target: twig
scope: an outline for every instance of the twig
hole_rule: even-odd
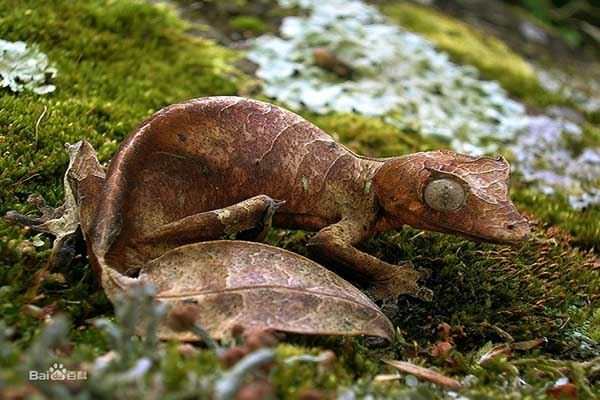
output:
[[[415,377],[452,389],[457,390],[463,387],[460,382],[430,369],[413,364],[408,362],[393,360],[382,359],[383,362],[397,369],[406,374],[414,375]]]
[[[39,117],[35,125],[35,146],[37,150],[38,138],[38,129],[41,122],[47,111],[47,106],[44,106],[44,110],[43,111]]]

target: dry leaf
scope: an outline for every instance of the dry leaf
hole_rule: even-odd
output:
[[[511,355],[511,346],[508,344],[502,344],[493,347],[487,352],[483,355],[482,355],[478,361],[478,364],[481,365],[501,355]]]
[[[379,374],[374,377],[374,382],[385,382],[397,380],[401,379],[403,376],[399,374]]]
[[[234,241],[214,241],[187,245],[171,250],[143,267],[138,278],[129,278],[108,267],[102,277],[103,286],[111,300],[129,286],[144,282],[154,284],[157,290],[156,299],[171,306],[183,304],[197,308],[197,322],[214,338],[230,338],[233,326],[239,325],[247,329],[273,329],[278,331],[309,334],[354,335],[365,335],[382,337],[391,342],[394,332],[392,324],[369,298],[356,288],[332,272],[306,258],[282,249],[254,242]],[[194,341],[200,340],[189,331],[176,332],[164,324],[159,331],[160,338]]]
[[[518,350],[529,350],[539,346],[540,345],[544,343],[548,343],[546,338],[537,338],[539,339],[535,339],[526,341],[511,343],[510,347],[513,349]]]
[[[569,400],[573,400],[577,399],[577,387],[572,383],[564,383],[566,384],[558,385],[548,389],[547,392],[552,398],[558,399]]]
[[[456,380],[429,369],[407,362],[401,361],[383,359],[382,361],[391,366],[405,373],[413,375],[420,379],[425,380],[444,387],[457,390],[462,388],[462,384]]]

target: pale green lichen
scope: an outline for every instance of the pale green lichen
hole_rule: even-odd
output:
[[[540,190],[547,194],[562,193],[569,195],[569,203],[573,208],[580,209],[596,204],[600,204],[600,143],[598,148],[570,149],[568,144],[581,141],[584,133],[580,127],[572,122],[558,117],[552,118],[545,116],[530,116],[528,120],[528,129],[517,138],[515,145],[511,146],[514,156],[524,180],[535,183]]]
[[[49,93],[55,91],[55,86],[47,83],[57,75],[57,69],[49,66],[48,57],[34,46],[25,43],[20,41],[12,42],[0,39],[0,76],[2,79],[0,82],[0,87],[7,88],[14,92],[19,92],[25,90],[30,90],[39,95]]]
[[[371,192],[372,188],[372,183],[373,182],[370,181],[366,182],[364,188],[364,192],[365,194],[369,194]]]
[[[295,109],[304,107],[315,113],[352,112],[373,116],[385,116],[386,120],[407,132],[411,131],[442,138],[454,148],[465,152],[478,153],[495,151],[498,143],[514,137],[523,124],[523,106],[511,100],[497,82],[479,80],[476,69],[468,66],[458,66],[450,61],[448,55],[437,50],[426,40],[386,22],[376,9],[358,0],[348,1],[337,0],[325,2],[314,0],[282,1],[281,5],[296,5],[307,9],[309,16],[285,17],[281,29],[282,37],[264,36],[257,39],[248,57],[259,65],[258,75],[264,82],[264,93]],[[353,80],[343,80],[315,64],[312,52],[316,47],[326,47],[355,71]]]
[[[230,211],[225,209],[226,210],[216,210],[215,213],[217,214],[217,218],[223,223],[225,220],[231,216],[231,212]]]
[[[539,89],[537,76],[532,66],[524,60],[501,41],[492,36],[481,33],[462,22],[428,8],[405,2],[382,6],[382,12],[400,25],[427,38],[441,50],[447,52],[457,61],[475,66],[487,78],[497,80],[511,93],[523,96]]]
[[[536,70],[541,86],[547,91],[569,100],[571,102],[587,116],[590,121],[596,124],[600,124],[600,76],[597,69],[595,72],[573,70],[567,70],[559,69],[565,67],[536,66]],[[600,69],[600,63],[594,66]]]
[[[308,186],[309,182],[307,177],[303,176],[301,179],[302,185],[304,191],[308,191]]]

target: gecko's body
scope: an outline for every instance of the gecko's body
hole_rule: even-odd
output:
[[[376,208],[376,199],[369,181],[382,162],[357,157],[316,126],[297,115],[270,104],[234,97],[218,97],[196,100],[165,108],[144,123],[124,143],[112,162],[108,172],[108,185],[117,185],[135,182],[135,189],[125,193],[128,202],[137,209],[152,208],[154,213],[131,214],[124,225],[141,236],[150,229],[196,213],[223,208],[259,195],[264,195],[286,202],[278,209],[274,219],[274,225],[317,230],[336,222],[344,215],[357,209]],[[102,202],[108,207],[121,207],[120,203],[108,198]],[[144,151],[137,151],[143,145]]]
[[[374,297],[389,298],[404,293],[428,298],[429,292],[416,284],[422,275],[408,264],[392,265],[357,250],[354,245],[376,232],[400,228],[405,224],[420,228],[462,235],[473,239],[502,243],[514,243],[524,239],[529,230],[527,223],[514,208],[508,196],[509,165],[503,158],[471,157],[448,151],[427,152],[387,159],[374,159],[357,156],[314,125],[295,114],[270,104],[236,97],[211,97],[169,106],[149,118],[128,137],[111,162],[105,179],[89,145],[84,143],[79,157],[72,163],[71,176],[82,211],[82,227],[95,263],[108,265],[122,272],[132,274],[150,260],[177,246],[221,237],[225,234],[239,232],[262,238],[272,221],[275,226],[319,231],[308,243],[317,253],[368,278]]]

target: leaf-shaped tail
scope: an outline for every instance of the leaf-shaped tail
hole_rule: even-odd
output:
[[[111,299],[129,286],[141,282],[151,282],[157,289],[156,299],[172,307],[182,305],[193,308],[197,321],[215,340],[230,337],[233,326],[240,325],[247,329],[274,329],[279,331],[306,334],[349,335],[364,335],[381,337],[391,343],[394,335],[393,326],[375,304],[357,288],[313,261],[279,248],[253,242],[223,240],[193,244],[170,250],[144,267],[137,279],[125,277],[110,267],[103,268],[103,286]],[[200,339],[190,332],[178,332],[163,324],[159,331],[160,338],[196,341]]]

